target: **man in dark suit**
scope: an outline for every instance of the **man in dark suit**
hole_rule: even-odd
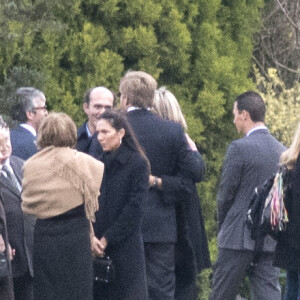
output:
[[[96,158],[100,159],[102,154],[102,149],[99,143],[95,134],[96,132],[96,124],[100,115],[107,109],[112,109],[114,102],[114,95],[110,90],[105,87],[93,87],[86,91],[84,98],[83,108],[88,118],[88,120],[82,124],[82,126],[78,128],[78,133],[76,149],[79,151],[84,152],[88,154],[93,154]]]
[[[12,153],[9,130],[6,124],[0,120],[0,150],[2,154],[0,162],[1,175],[0,176],[0,191],[3,204],[5,210],[9,243],[11,246],[13,255],[12,270],[15,298],[17,300],[33,300],[33,277],[32,256],[34,220],[31,216],[24,215],[21,209],[21,187],[23,160],[10,154]]]
[[[144,72],[139,71],[137,72],[129,72],[122,78],[119,89],[121,94],[121,106],[128,111],[128,118],[138,140],[144,150],[150,162],[151,168],[151,174],[149,180],[150,187],[144,211],[144,217],[142,226],[145,254],[147,279],[149,299],[160,299],[169,300],[174,299],[175,284],[174,259],[174,246],[177,239],[175,204],[175,200],[170,199],[170,191],[167,190],[169,183],[177,173],[178,170],[189,172],[189,166],[184,162],[189,150],[181,125],[170,121],[165,120],[152,113],[150,110],[153,104],[154,93],[157,87],[155,79],[150,75]],[[165,192],[169,197],[164,197]]]
[[[14,299],[13,284],[11,270],[11,266],[10,261],[12,257],[12,252],[9,243],[8,239],[7,230],[6,217],[1,194],[1,176],[0,179],[0,253],[5,253],[6,257],[8,261],[10,273],[6,278],[2,278],[0,281],[0,299]],[[0,115],[0,126],[1,128],[4,124],[2,117]],[[4,157],[0,148],[0,161],[2,161],[3,157]]]
[[[11,134],[12,154],[24,160],[26,160],[37,152],[37,148],[35,144],[36,136],[37,131],[42,120],[47,114],[46,98],[43,92],[32,87],[22,87],[17,89],[15,96],[14,103],[11,113],[12,118],[20,123],[17,127],[12,130]]]
[[[254,256],[254,242],[250,237],[250,233],[245,224],[246,215],[249,203],[256,187],[260,185],[277,171],[279,164],[279,158],[285,147],[272,136],[264,124],[265,113],[266,109],[264,102],[260,95],[251,90],[238,96],[234,104],[233,112],[235,125],[238,131],[243,133],[244,137],[232,142],[227,151],[217,196],[218,212],[218,257],[214,267],[212,290],[210,297],[213,300],[228,300],[235,299],[240,285],[246,275]],[[264,251],[259,262],[254,271],[248,274],[253,295],[255,299],[276,300],[282,299],[279,282],[279,269],[272,266],[275,243],[270,237],[266,237],[264,244]]]

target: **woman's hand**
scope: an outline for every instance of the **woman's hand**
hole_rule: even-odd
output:
[[[8,253],[9,259],[11,262],[14,258],[15,254],[15,249],[12,249],[9,243],[8,245]],[[0,253],[4,253],[6,249],[5,244],[5,243],[1,234],[0,235]]]
[[[160,189],[161,191],[162,187],[162,179],[156,176],[150,175],[149,176],[149,186],[155,188]]]
[[[16,250],[11,248],[10,244],[8,244],[9,255],[9,259],[11,262],[14,258]]]
[[[92,254],[95,256],[104,256],[106,247],[107,247],[107,239],[104,237],[103,236],[100,240],[98,239],[94,236],[91,241],[91,246]]]
[[[1,234],[0,235],[0,251],[1,253],[5,252],[6,249],[5,244],[5,243]]]
[[[191,139],[187,133],[185,133],[186,138],[189,145],[192,151],[198,151],[197,147],[193,140]]]

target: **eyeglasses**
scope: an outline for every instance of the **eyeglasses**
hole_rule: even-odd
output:
[[[46,105],[42,107],[34,107],[35,110],[42,109],[43,110],[47,110],[47,105]]]

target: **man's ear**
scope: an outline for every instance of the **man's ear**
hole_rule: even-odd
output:
[[[244,111],[243,109],[242,114],[244,120],[250,120],[248,119],[252,120],[251,119],[249,112],[245,110]]]
[[[26,114],[27,120],[32,120],[35,115],[35,112],[30,111],[26,111]]]
[[[121,140],[125,135],[125,130],[126,129],[122,128],[118,131],[118,133],[120,137]]]
[[[83,103],[83,109],[84,111],[88,116],[89,112],[89,104],[87,103]]]
[[[121,107],[125,109],[129,106],[128,99],[127,95],[123,94],[122,97],[121,101],[120,102]]]

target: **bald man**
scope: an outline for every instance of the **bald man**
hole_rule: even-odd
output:
[[[113,93],[105,87],[95,87],[90,89],[85,92],[84,99],[83,108],[88,118],[78,130],[77,146],[76,147],[78,151],[81,151],[89,154],[93,136],[96,132],[96,124],[99,117],[106,109],[110,109],[113,107],[114,97]]]

